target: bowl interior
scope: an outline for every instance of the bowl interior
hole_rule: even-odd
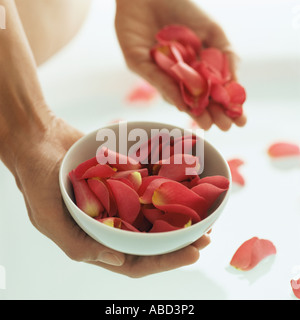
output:
[[[211,226],[219,216],[225,204],[229,194],[229,190],[221,195],[210,210],[208,218],[186,229],[169,232],[160,233],[164,237],[160,239],[159,234],[137,233],[111,228],[96,221],[85,214],[79,208],[74,205],[74,198],[73,189],[68,177],[69,172],[74,169],[83,162],[95,156],[98,149],[103,143],[103,141],[99,141],[98,130],[85,136],[73,145],[66,155],[63,161],[60,172],[60,184],[63,197],[71,214],[78,224],[91,236],[98,241],[117,250],[132,254],[146,255],[159,254],[170,252],[189,244],[197,239],[203,234],[208,231]],[[200,160],[204,169],[200,176],[202,177],[216,175],[220,175],[227,178],[231,181],[230,171],[227,163],[220,153],[207,141],[200,137],[203,145],[204,155],[204,159]],[[145,130],[150,138],[151,136],[151,130],[155,129],[159,130],[166,129],[170,131],[174,129],[180,129],[183,135],[184,129],[167,124],[148,122],[126,122],[127,132],[124,131],[122,126],[115,124],[105,127],[105,129],[110,129],[115,133],[116,139],[116,151],[120,152],[119,147],[119,141],[124,141],[124,136],[127,138],[132,129],[141,128]],[[126,140],[128,150],[138,141],[130,141]],[[119,235],[114,239],[111,234]],[[123,144],[120,148],[124,148]]]
[[[74,197],[71,184],[68,178],[68,173],[83,162],[95,156],[97,149],[101,146],[103,142],[97,141],[97,131],[89,134],[80,140],[71,148],[66,157],[62,169],[63,184],[69,197],[74,201]],[[203,139],[204,147],[204,160],[202,161],[204,169],[200,176],[203,177],[214,175],[220,175],[225,177],[231,179],[230,173],[227,162],[226,162],[221,154],[207,141]],[[159,130],[166,129],[170,131],[179,127],[177,127],[167,124],[148,122],[127,122],[127,135],[132,130],[138,128],[145,129],[150,138],[151,130],[155,129]],[[123,135],[125,131],[120,132],[120,128],[119,124],[112,124],[112,125],[105,127],[114,131],[116,136],[116,151],[119,152],[119,143],[120,139],[124,139]],[[215,204],[211,211],[214,211],[221,203],[226,195],[226,193],[224,193]],[[129,150],[136,142],[127,140],[127,149]],[[184,132],[184,128],[179,128],[182,133]]]

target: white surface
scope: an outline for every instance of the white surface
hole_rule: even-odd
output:
[[[180,269],[135,280],[130,279],[87,264],[73,262],[49,240],[40,234],[29,222],[23,200],[10,173],[0,164],[0,218],[0,265],[6,269],[6,290],[0,288],[0,299],[185,299],[293,299],[289,280],[299,272],[300,260],[300,167],[282,170],[271,165],[265,150],[273,141],[285,139],[300,143],[299,119],[300,115],[300,99],[299,42],[300,32],[295,24],[296,14],[292,9],[296,6],[296,1],[252,1],[252,5],[235,1],[226,2],[214,0],[206,8],[219,17],[241,56],[241,80],[247,89],[249,97],[245,107],[249,118],[248,125],[242,129],[234,128],[225,134],[214,127],[205,137],[214,144],[229,158],[237,156],[247,161],[242,169],[247,185],[233,194],[225,211],[211,233],[212,244],[201,253],[201,259],[194,265]],[[189,118],[158,100],[146,109],[124,104],[124,97],[137,78],[126,70],[113,30],[114,5],[100,0],[95,5],[87,23],[76,39],[64,50],[39,71],[46,98],[55,112],[80,129],[89,132],[115,119],[160,121],[182,126],[189,125]],[[248,273],[238,272],[229,267],[230,259],[240,244],[254,236],[270,239],[277,246],[278,254]]]

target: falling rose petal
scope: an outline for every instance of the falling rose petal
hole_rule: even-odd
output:
[[[91,190],[97,197],[107,212],[110,212],[110,194],[108,189],[105,183],[99,179],[89,179],[87,182],[89,187]]]
[[[136,191],[125,184],[117,180],[108,179],[107,182],[111,190],[117,205],[118,214],[121,219],[131,224],[135,221],[140,211],[140,206],[139,197]]]
[[[156,38],[158,42],[164,44],[175,41],[180,43],[184,46],[191,46],[197,54],[201,48],[202,44],[201,41],[197,35],[190,29],[185,26],[181,25],[168,25],[170,26],[166,26],[157,33]]]
[[[83,179],[98,178],[108,178],[114,175],[116,171],[108,165],[104,165],[98,164],[97,165],[90,168],[84,173],[82,177]]]
[[[103,206],[93,192],[90,190],[88,185],[86,181],[77,178],[74,171],[69,172],[69,176],[73,186],[73,189],[76,201],[76,205],[84,212],[91,217],[96,217],[100,215],[104,210]]]
[[[82,179],[83,176],[86,171],[91,168],[99,164],[96,157],[94,157],[80,164],[74,171],[75,177],[78,179]]]
[[[286,142],[279,142],[272,144],[268,149],[268,153],[271,158],[279,158],[295,156],[300,156],[300,146],[294,143]]]
[[[97,157],[98,163],[104,165],[104,164],[108,164],[118,170],[122,171],[133,170],[137,170],[141,169],[141,165],[139,162],[132,158],[114,151],[109,149],[103,146],[97,154]]]
[[[205,183],[201,183],[203,184],[199,184],[191,189],[191,190],[204,198],[207,202],[209,207],[211,207],[219,197],[220,195],[226,191],[226,189],[222,189],[215,186],[211,184]]]
[[[187,207],[197,212],[200,217],[206,216],[208,208],[207,202],[204,198],[199,196],[195,193],[178,182],[173,181],[169,181],[162,184],[159,188],[155,190],[152,198],[152,202],[154,206],[160,209],[164,206],[164,210],[168,208],[168,206],[178,205],[182,205]]]
[[[240,159],[232,159],[228,161],[229,168],[230,167],[232,178],[233,183],[235,183],[241,186],[244,186],[245,184],[245,180],[244,178],[240,173],[238,168],[244,164],[244,161]]]
[[[297,297],[299,300],[300,298],[300,279],[292,279],[290,283],[291,283],[292,290],[296,298]]]
[[[271,255],[276,255],[276,249],[274,245],[271,241],[257,238],[258,237],[253,237],[253,238],[243,243],[238,249],[231,260],[230,265],[238,269],[243,271],[247,271],[251,270],[257,266],[262,260]]]
[[[147,82],[144,82],[140,83],[133,88],[129,94],[126,99],[129,102],[141,102],[139,101],[147,102],[151,101],[156,97],[158,93],[156,89]]]
[[[200,164],[198,158],[192,155],[186,154],[175,154],[167,160],[160,162],[161,166],[158,175],[162,177],[168,178],[168,179],[180,182],[185,180],[190,177],[197,175],[200,169]]]

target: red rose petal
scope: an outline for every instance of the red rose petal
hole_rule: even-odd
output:
[[[243,165],[244,163],[244,161],[240,159],[233,159],[228,161],[228,164],[230,168],[232,177],[232,181],[237,184],[243,186],[245,185],[245,181],[244,177],[240,174],[239,169],[239,167]]]
[[[180,182],[185,180],[190,177],[192,177],[198,173],[200,169],[200,166],[198,158],[192,155],[186,154],[176,154],[172,156],[171,155],[170,159],[166,160],[160,162],[161,166],[159,170],[158,175],[162,177],[168,178],[168,179]]]
[[[143,101],[148,102],[152,100],[156,97],[158,93],[156,89],[148,83],[146,82],[142,82],[134,87],[131,91],[127,97],[127,101],[130,102],[136,102]]]
[[[206,210],[203,209],[200,216],[198,212],[195,210],[185,205],[179,204],[173,204],[161,205],[155,204],[156,207],[162,211],[166,213],[175,214],[179,213],[188,217],[194,223],[200,222],[203,219],[207,217],[207,210],[205,209]],[[202,207],[207,206],[205,201],[204,206]]]
[[[290,283],[291,283],[291,286],[294,294],[299,300],[300,298],[300,279],[297,280],[293,279],[292,279]]]
[[[172,68],[172,70],[182,82],[192,96],[198,97],[198,96],[202,95],[206,87],[206,81],[196,70],[192,68],[187,64],[183,62],[177,62]]]
[[[198,53],[202,45],[201,41],[197,35],[190,29],[184,26],[180,25],[169,25],[160,30],[157,34],[156,37],[159,43],[165,44],[167,43],[174,42],[172,41],[178,42],[184,46],[191,46],[194,50],[197,54]]]
[[[122,171],[133,170],[137,170],[141,169],[141,164],[136,160],[132,158],[114,151],[109,149],[105,147],[102,147],[97,154],[97,157],[98,163],[104,165],[104,164],[108,164],[118,170]]]
[[[108,178],[114,175],[116,171],[108,165],[104,165],[98,164],[97,165],[90,168],[84,173],[82,177],[83,179],[98,178]]]
[[[74,171],[74,173],[77,179],[82,179],[82,177],[87,170],[94,166],[98,165],[98,162],[96,157],[93,157],[93,158],[86,161],[80,164]]]
[[[108,189],[104,182],[98,179],[90,179],[86,182],[88,182],[89,187],[92,191],[97,197],[100,201],[103,206],[107,212],[110,212],[110,194]]]
[[[111,227],[120,229],[135,232],[140,232],[140,231],[129,223],[119,218],[115,217],[108,217],[110,218],[99,219],[95,219],[98,221],[107,225]]]
[[[92,217],[96,217],[100,215],[104,210],[103,206],[93,192],[90,190],[86,181],[77,178],[74,171],[69,172],[69,176],[73,186],[74,196],[75,194],[76,205],[84,212],[88,215]]]
[[[122,182],[115,180],[110,179],[106,181],[111,190],[115,200],[117,207],[119,217],[123,220],[132,224],[136,219],[140,211],[140,206],[139,197],[137,193],[131,188]]]
[[[294,156],[300,156],[300,146],[294,143],[286,142],[279,142],[271,145],[268,150],[268,153],[271,158],[278,158]]]
[[[271,255],[276,255],[276,249],[274,245],[271,241],[255,237],[243,243],[238,249],[231,260],[230,265],[238,269],[243,271],[247,271],[251,270],[259,264],[262,260]]]
[[[140,197],[140,203],[145,204],[151,204],[154,191],[159,187],[160,187],[161,184],[166,182],[170,180],[169,179],[158,177],[158,178],[151,181],[143,193]],[[155,177],[157,177],[156,175]]]
[[[230,182],[229,181],[226,177],[222,176],[209,176],[202,178],[201,178],[197,176],[191,182],[191,187],[193,187],[200,184],[205,183],[211,184],[221,189],[228,190]]]
[[[144,216],[150,223],[155,224],[153,223],[157,220],[161,220],[162,218],[165,214],[162,210],[158,209],[157,208],[150,204],[151,205],[143,205],[141,210]]]
[[[175,205],[182,205],[187,207],[197,212],[200,217],[206,216],[208,207],[206,200],[178,182],[173,181],[169,181],[162,184],[159,188],[155,190],[153,195],[152,202],[154,206],[160,209],[166,210],[171,207]]]
[[[222,189],[215,186],[211,184],[205,183],[201,183],[203,184],[199,184],[191,189],[194,192],[201,196],[206,200],[209,207],[211,207],[222,193],[223,193],[228,189]]]
[[[154,223],[152,229],[148,232],[151,233],[168,232],[178,230],[182,228],[176,227],[167,222],[163,220],[156,220]]]

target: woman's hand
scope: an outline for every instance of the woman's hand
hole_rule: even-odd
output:
[[[59,118],[51,116],[45,132],[37,132],[29,139],[24,139],[25,142],[15,155],[13,168],[7,163],[16,178],[17,183],[24,197],[30,219],[33,225],[42,233],[53,241],[73,260],[94,264],[117,273],[123,274],[134,278],[165,271],[191,264],[197,261],[199,257],[199,250],[205,247],[209,242],[209,238],[205,236],[193,244],[179,251],[161,256],[143,257],[127,255],[108,248],[100,244],[87,235],[74,221],[64,205],[60,191],[58,178],[61,161],[70,147],[83,135]]]
[[[222,29],[194,4],[189,0],[177,0],[173,1],[167,0],[117,0],[117,10],[115,24],[118,37],[125,59],[129,68],[138,74],[158,89],[166,101],[176,106],[179,110],[188,112],[186,104],[183,100],[178,86],[172,78],[164,73],[152,60],[149,53],[155,42],[155,34],[166,25],[175,24],[185,25],[193,30],[203,42],[206,47],[215,47],[227,53],[230,61],[230,68],[234,78],[236,78],[235,71],[235,63],[236,57],[230,50],[230,45],[228,40]],[[226,115],[221,107],[215,103],[211,103],[205,112],[195,120],[203,129],[208,130],[214,124],[224,131],[229,130],[233,122],[238,126],[244,126],[246,122],[246,117],[242,116],[233,120]]]

